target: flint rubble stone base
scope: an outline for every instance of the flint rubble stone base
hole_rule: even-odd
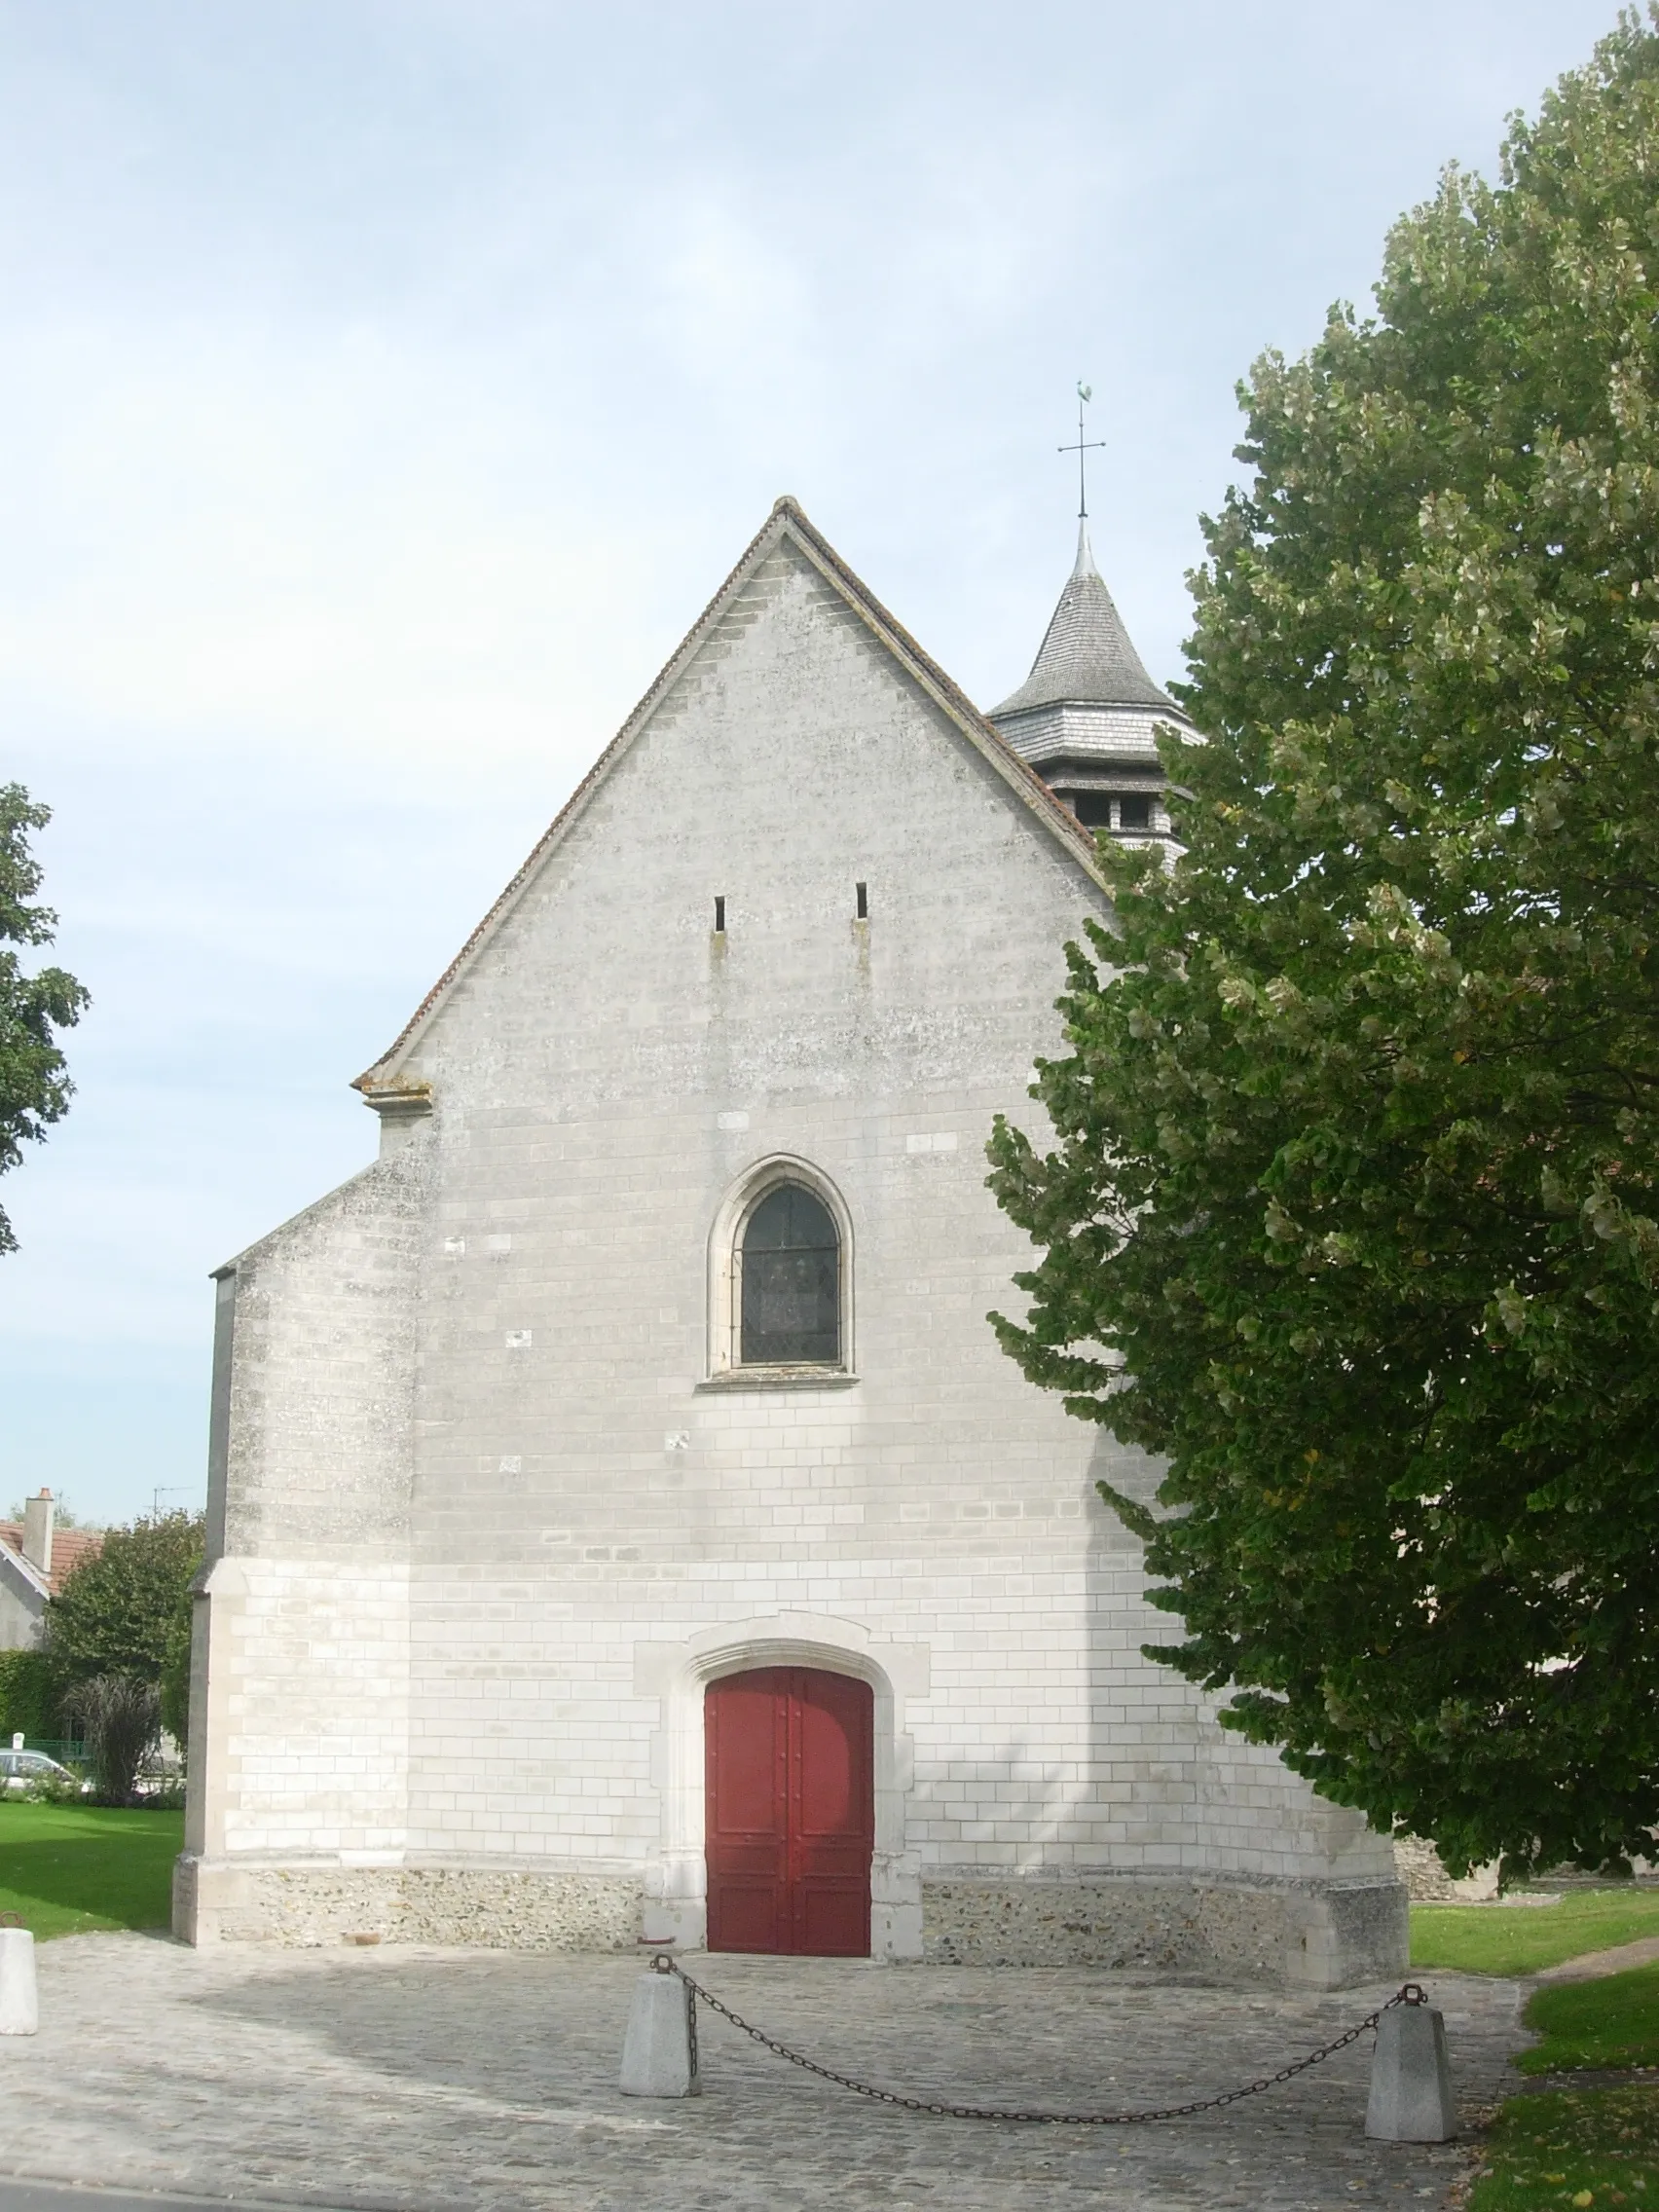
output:
[[[272,1943],[300,1949],[366,1940],[396,1944],[434,1944],[533,1952],[631,1952],[636,1950],[643,1890],[638,1880],[526,1871],[406,1867],[353,1868],[293,1867],[192,1868],[183,1863],[175,1890],[175,1925],[181,1888],[192,1889],[205,1871],[197,1904],[202,1941]]]
[[[1406,1895],[1399,1883],[1306,1883],[1133,1876],[998,1882],[977,1878],[924,1881],[924,1955],[929,1964],[1110,1967],[1228,1982],[1264,1978],[1281,1985],[1332,1990],[1404,1971],[1408,1944]]]
[[[1154,1972],[1219,1983],[1265,1980],[1278,1986],[1332,1990],[1404,1972],[1407,1948],[1406,1893],[1398,1882],[1327,1883],[1127,1875],[1088,1878],[923,1878],[923,1956],[931,1966],[1092,1966]],[[526,1869],[204,1864],[186,1856],[175,1875],[175,1929],[202,1943],[261,1943],[301,1949],[353,1943],[434,1944],[537,1952],[632,1952],[639,1948],[645,1887],[637,1878]]]

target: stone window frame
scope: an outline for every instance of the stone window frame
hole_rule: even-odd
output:
[[[707,1375],[700,1389],[757,1389],[845,1387],[857,1382],[854,1325],[855,1248],[851,1211],[835,1183],[812,1161],[792,1154],[774,1154],[753,1163],[732,1184],[717,1212],[709,1242]],[[777,1188],[790,1182],[807,1189],[828,1210],[839,1237],[840,1356],[839,1362],[744,1366],[741,1355],[742,1246],[748,1224],[760,1203]]]

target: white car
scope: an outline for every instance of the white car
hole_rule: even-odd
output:
[[[44,1783],[67,1784],[86,1794],[93,1787],[43,1752],[13,1749],[0,1749],[0,1782],[7,1791],[19,1791]]]

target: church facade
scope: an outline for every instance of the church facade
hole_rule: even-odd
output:
[[[1031,679],[987,720],[905,634],[793,505],[781,501],[677,654],[390,1051],[357,1081],[382,1131],[379,1161],[219,1272],[207,1559],[197,1604],[187,1846],[175,1878],[175,1927],[191,1940],[414,1940],[633,1949],[639,1942],[946,1961],[1128,1964],[1334,1987],[1404,1965],[1405,1900],[1387,1842],[1219,1726],[1201,1696],[1139,1654],[1170,1625],[1145,1604],[1138,1548],[1095,1494],[1099,1476],[1148,1494],[1157,1471],[1028,1386],[985,1325],[1030,1250],[985,1191],[984,1140],[997,1110],[1029,1119],[1032,1059],[1057,1048],[1063,942],[1107,906],[1092,836],[1164,833],[1154,725],[1180,718],[1135,656],[1084,539]]]

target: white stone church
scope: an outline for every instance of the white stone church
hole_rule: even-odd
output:
[[[1175,1626],[1145,1604],[1138,1547],[1095,1495],[1098,1477],[1149,1493],[1157,1473],[1024,1382],[985,1324],[1031,1250],[985,1191],[984,1140],[998,1109],[1032,1122],[1032,1058],[1057,1049],[1063,942],[1107,906],[1092,836],[1166,833],[1154,725],[1182,719],[1137,658],[1084,539],[1029,681],[988,718],[976,710],[787,498],[392,1048],[356,1084],[381,1122],[379,1161],[219,1271],[208,1553],[197,1616],[188,1840],[176,1882],[176,1926],[191,1940],[423,1940],[536,1947],[682,1946],[972,1962],[1121,1964],[1333,1987],[1403,1967],[1406,1906],[1388,1843],[1227,1732],[1194,1689],[1139,1654]]]

